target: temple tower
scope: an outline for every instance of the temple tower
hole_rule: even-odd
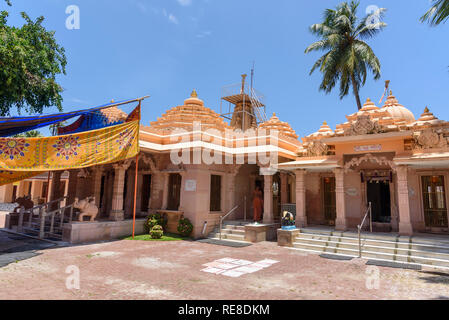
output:
[[[241,84],[233,85],[224,87],[221,102],[221,116],[226,119],[230,120],[230,127],[244,131],[251,129],[255,129],[261,123],[267,121],[265,110],[265,106],[262,102],[263,99],[261,94],[256,93],[256,91],[252,86],[252,82],[250,86],[246,82],[247,75],[243,73]],[[223,113],[223,102],[229,102],[229,108],[228,112]]]

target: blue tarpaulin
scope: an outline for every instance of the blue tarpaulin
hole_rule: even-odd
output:
[[[89,109],[71,112],[48,115],[42,115],[22,117],[4,117],[0,118],[0,137],[9,137],[29,131],[34,130],[67,120],[80,116],[86,116],[95,113],[103,109],[139,101],[139,99],[135,99],[131,100],[126,100],[118,102],[114,102]]]

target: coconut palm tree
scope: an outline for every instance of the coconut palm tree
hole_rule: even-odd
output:
[[[350,3],[344,2],[337,6],[335,10],[327,9],[324,13],[324,21],[319,24],[315,24],[310,27],[310,32],[320,38],[320,40],[310,45],[304,52],[307,53],[314,51],[325,51],[325,53],[321,58],[317,60],[310,72],[311,75],[318,67],[323,74],[323,79],[319,89],[329,94],[339,81],[340,83],[340,98],[343,99],[348,93],[351,85],[359,110],[362,108],[359,93],[360,88],[365,84],[367,76],[367,72],[370,71],[374,74],[374,79],[377,80],[381,77],[381,66],[379,60],[374,53],[372,49],[364,40],[371,38],[380,32],[387,25],[382,20],[386,9],[382,8],[375,10],[372,14],[368,15],[361,19],[357,19],[357,10],[360,2],[352,1]]]
[[[425,14],[425,15],[421,17],[421,21],[424,22],[428,22],[432,25],[434,26],[444,22],[449,18],[449,0],[432,0],[433,5],[432,6]]]

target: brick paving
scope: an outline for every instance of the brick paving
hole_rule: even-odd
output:
[[[449,273],[428,269],[417,271],[380,267],[376,269],[365,265],[366,260],[339,261],[324,259],[319,256],[279,247],[274,243],[261,243],[244,248],[232,248],[190,241],[172,242],[159,242],[117,241],[106,243],[40,250],[39,255],[0,268],[0,299],[205,299],[229,300],[290,299],[449,299]],[[254,261],[273,260],[279,262],[253,273],[243,275],[237,278],[203,272],[204,265],[225,258]],[[66,282],[73,265],[80,270],[80,289],[67,289]],[[380,281],[375,281],[377,274]]]

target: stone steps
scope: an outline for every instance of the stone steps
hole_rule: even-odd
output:
[[[244,227],[246,223],[238,221],[230,221],[225,223],[224,222],[221,232],[221,236],[222,240],[228,240],[242,242],[246,243],[245,238],[245,227]],[[220,239],[220,230],[218,225],[211,234],[207,238],[216,240]]]
[[[441,268],[449,269],[449,240],[446,244],[446,238],[418,237],[400,237],[395,235],[381,234],[364,234],[362,236],[362,258],[366,258],[384,261],[391,261],[408,263]],[[313,229],[301,229],[301,233],[296,238],[294,244],[294,248],[304,251],[318,253],[328,253],[354,257],[359,257],[359,242],[357,233],[351,232],[340,232],[327,230]]]

